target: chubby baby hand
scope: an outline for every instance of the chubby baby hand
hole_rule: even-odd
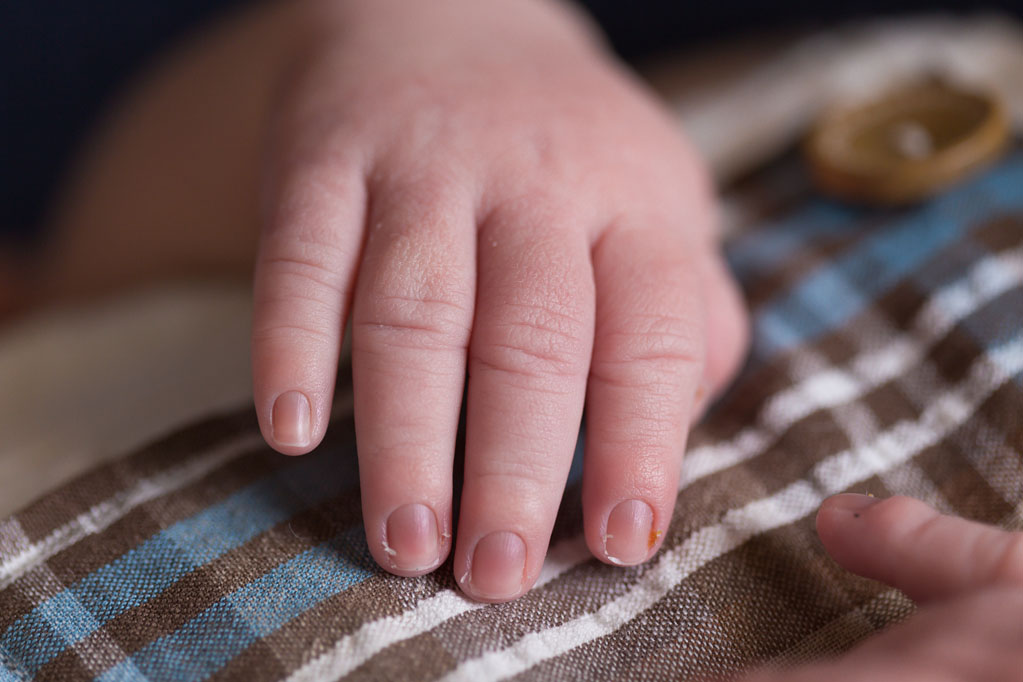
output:
[[[253,349],[255,401],[263,434],[270,445],[288,455],[307,453],[320,442],[327,427],[343,329],[351,321],[355,413],[365,530],[374,559],[392,573],[413,577],[433,570],[454,550],[454,575],[468,596],[491,603],[515,599],[530,588],[541,569],[586,404],[587,426],[583,498],[587,546],[602,561],[623,565],[642,563],[655,551],[672,514],[688,427],[707,400],[733,375],[746,344],[746,320],[740,299],[715,247],[712,193],[701,165],[669,116],[647,91],[606,55],[583,21],[564,5],[544,0],[350,1],[307,5],[317,35],[282,89],[269,164],[268,217],[257,260]],[[464,482],[457,530],[452,524],[452,481],[456,434],[464,391],[468,391]]]

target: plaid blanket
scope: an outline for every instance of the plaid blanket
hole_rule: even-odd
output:
[[[903,211],[867,212],[813,198],[786,164],[748,181],[733,197],[754,223],[729,244],[729,256],[755,312],[755,346],[741,378],[693,434],[676,511],[662,550],[647,565],[622,569],[590,559],[582,539],[579,467],[574,467],[541,579],[530,593],[512,604],[480,605],[460,597],[448,566],[415,580],[390,576],[373,565],[362,534],[349,383],[342,380],[329,439],[315,454],[297,459],[278,456],[262,444],[250,409],[196,423],[75,481],[0,523],[0,680],[328,680],[631,679],[698,678],[726,675],[766,660],[795,662],[834,653],[911,612],[913,606],[901,593],[842,572],[825,554],[812,529],[815,510],[824,497],[842,491],[914,495],[945,511],[1017,528],[1023,515],[1023,431],[1019,423],[1023,371],[1023,154],[1017,152],[987,174],[927,204]]]

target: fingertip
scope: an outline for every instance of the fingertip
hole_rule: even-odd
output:
[[[867,578],[875,579],[902,590],[913,599],[923,601],[954,595],[986,585],[1006,582],[1019,584],[1023,578],[1023,541],[1018,534],[1009,533],[987,525],[943,514],[923,502],[909,497],[897,496],[881,500],[860,495],[843,494],[830,498],[823,503],[817,517],[818,533],[828,553],[845,569]]]
[[[818,529],[823,522],[826,526],[833,521],[840,522],[860,518],[863,512],[885,500],[869,494],[847,493],[841,493],[825,499],[818,510],[817,519]]]

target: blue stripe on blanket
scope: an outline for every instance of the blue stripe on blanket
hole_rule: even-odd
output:
[[[821,200],[814,201],[777,221],[757,225],[755,230],[734,240],[728,247],[727,259],[731,267],[740,277],[764,272],[776,271],[796,253],[806,248],[808,242],[845,233],[859,225],[857,218],[861,215],[860,211],[843,205]]]
[[[939,250],[951,243],[982,218],[1008,210],[1023,211],[1023,156],[1017,155],[989,173],[953,192],[938,198],[894,222],[841,255],[833,263],[806,276],[796,286],[765,305],[754,323],[754,356],[760,361],[820,337],[858,314],[873,300]]]
[[[356,478],[355,457],[349,454],[328,458],[321,454],[299,459],[295,463],[245,488],[217,504],[158,533],[113,562],[95,571],[46,601],[11,625],[0,639],[0,649],[23,652],[19,660],[23,669],[31,676],[66,648],[88,636],[114,617],[155,597],[186,575],[294,515],[343,492]],[[325,475],[325,461],[336,465],[335,476]]]
[[[171,670],[177,679],[200,680],[209,676],[260,638],[267,636],[295,617],[324,600],[369,578],[377,572],[361,527],[347,530],[334,539],[306,551],[217,602],[174,632],[157,640],[97,678],[102,682],[118,682],[144,678],[161,679]]]

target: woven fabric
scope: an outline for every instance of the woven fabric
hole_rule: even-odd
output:
[[[900,593],[844,573],[826,556],[813,530],[814,513],[825,496],[844,491],[915,495],[942,510],[1018,528],[1023,507],[1023,434],[1018,417],[1023,367],[1023,154],[1016,153],[987,174],[925,205],[899,212],[852,209],[811,197],[786,166],[753,179],[732,198],[755,223],[729,244],[729,256],[754,310],[754,349],[741,378],[692,435],[681,491],[663,549],[644,566],[622,569],[591,559],[582,540],[579,467],[574,467],[542,576],[533,591],[511,604],[482,606],[460,596],[448,566],[415,580],[390,576],[374,566],[361,527],[349,383],[342,380],[328,440],[313,456],[281,457],[264,446],[249,410],[200,422],[77,480],[0,523],[0,680],[273,680],[688,679],[726,675],[766,660],[799,662],[840,651],[913,610]]]

